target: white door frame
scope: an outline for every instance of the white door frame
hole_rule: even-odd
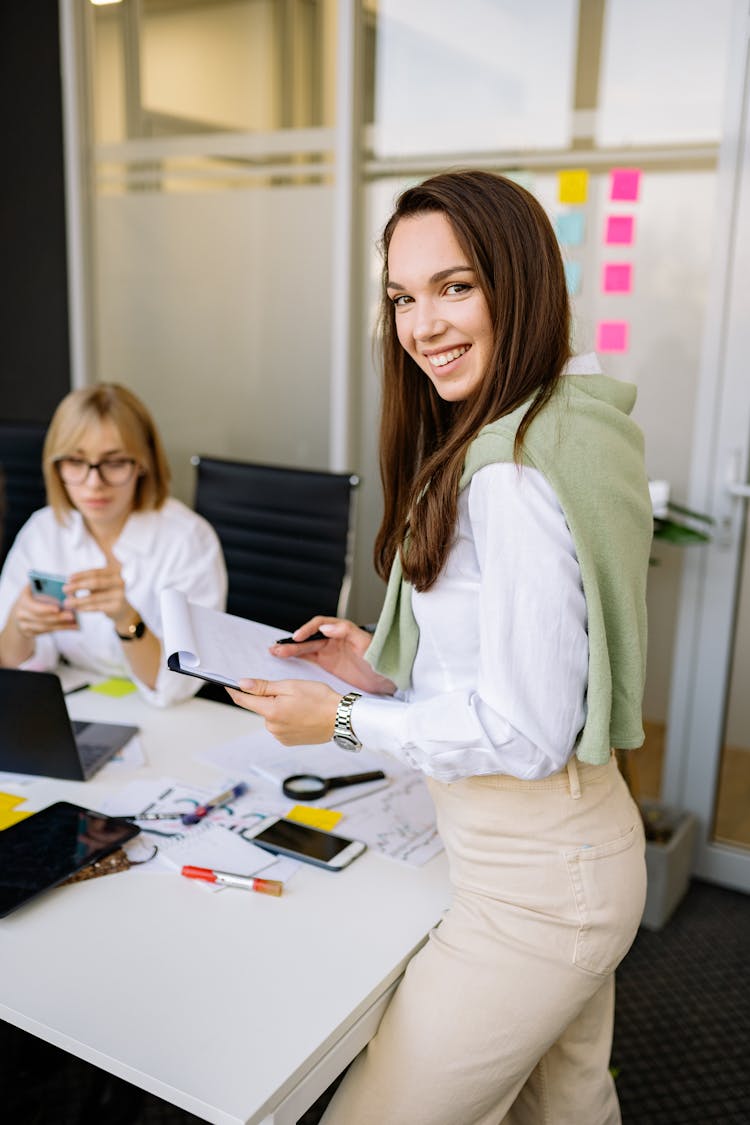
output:
[[[750,4],[737,5],[733,55],[728,76],[727,111],[719,169],[716,244],[692,448],[691,503],[697,509],[712,513],[716,521],[714,540],[706,547],[686,550],[673,668],[663,796],[666,803],[694,812],[700,826],[694,873],[716,882],[750,892],[750,849],[717,844],[710,839],[721,758],[748,501],[730,491],[731,486],[747,482],[750,459]]]

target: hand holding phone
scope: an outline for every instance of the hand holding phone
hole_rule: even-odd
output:
[[[32,595],[36,598],[44,598],[53,600],[62,605],[66,596],[63,590],[67,580],[64,576],[60,576],[33,569],[28,572]]]
[[[366,850],[366,843],[355,841],[284,818],[274,817],[264,821],[252,832],[243,833],[247,839],[269,851],[334,871],[341,870]]]
[[[12,611],[12,618],[18,631],[22,637],[32,639],[37,636],[60,630],[71,630],[79,628],[75,612],[63,607],[65,597],[60,588],[67,581],[62,577],[31,570],[29,574],[29,584],[22,589]],[[60,589],[61,597],[56,593]]]

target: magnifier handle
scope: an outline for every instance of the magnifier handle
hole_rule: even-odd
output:
[[[336,777],[328,780],[328,788],[332,789],[384,779],[386,775],[382,770],[378,770],[356,774]]]

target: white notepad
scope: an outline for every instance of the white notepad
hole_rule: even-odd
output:
[[[283,631],[263,624],[190,603],[182,591],[167,589],[161,593],[161,609],[165,651],[171,670],[236,688],[240,678],[283,679],[303,679],[324,682],[343,695],[353,686],[326,672],[316,664],[294,658],[281,660],[270,655],[267,649],[283,635]]]
[[[205,823],[192,829],[184,836],[166,844],[159,842],[159,854],[163,860],[179,870],[185,864],[248,876],[253,875],[274,863],[276,856],[248,841],[239,835],[221,826]]]

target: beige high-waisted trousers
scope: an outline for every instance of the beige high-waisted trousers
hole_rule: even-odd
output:
[[[566,770],[540,781],[524,781],[501,775],[471,778],[450,784],[429,782],[449,863],[454,896],[449,910],[411,962],[370,1044],[355,1060],[323,1117],[322,1125],[616,1125],[622,1120],[609,1068],[614,1012],[614,970],[635,937],[644,904],[646,883],[642,821],[612,758],[606,766],[589,766],[572,759]]]

